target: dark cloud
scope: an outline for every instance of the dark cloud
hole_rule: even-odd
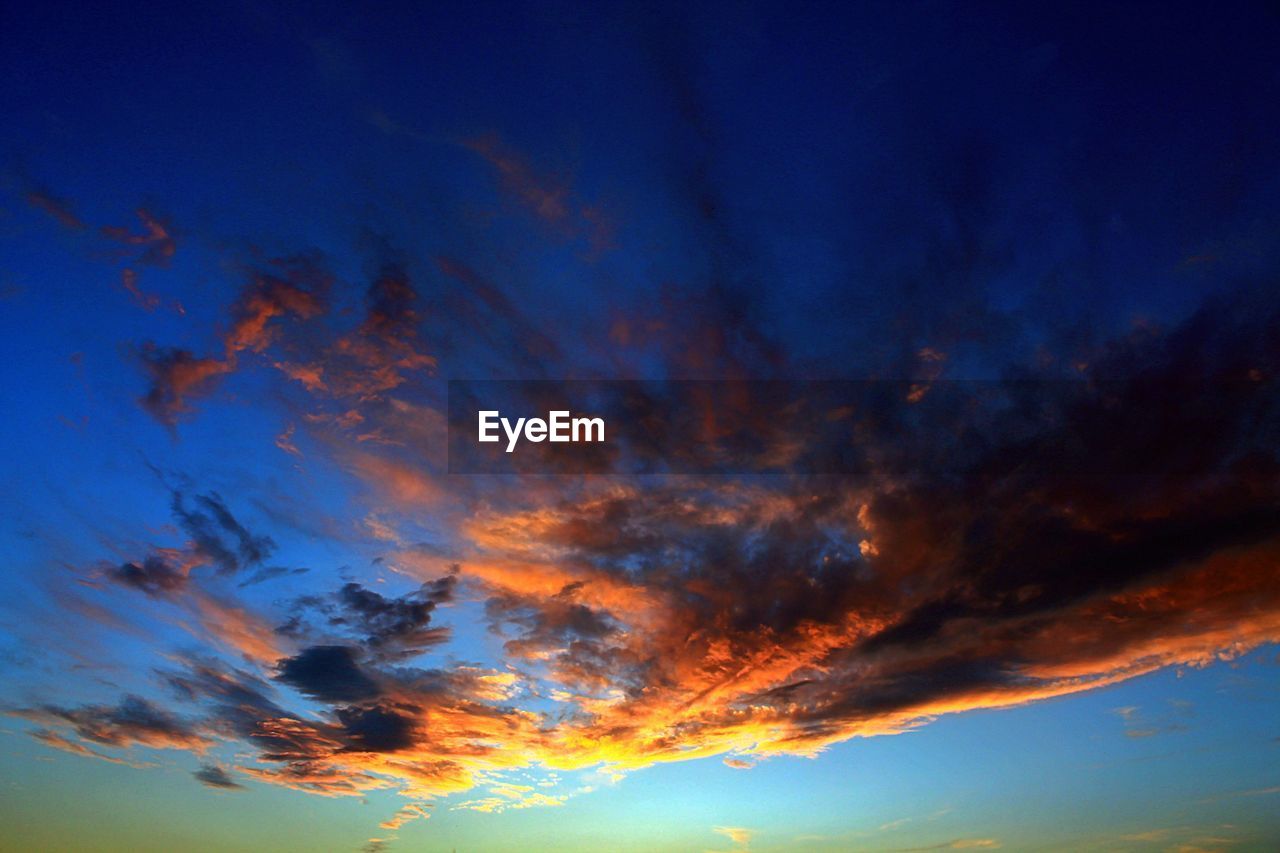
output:
[[[446,629],[430,627],[430,622],[437,605],[451,601],[457,581],[457,574],[451,574],[421,586],[416,592],[396,598],[387,598],[354,582],[344,585],[336,595],[339,613],[330,618],[331,624],[347,625],[363,633],[365,644],[373,650],[398,651],[417,651],[448,639]]]
[[[191,775],[206,786],[224,790],[244,790],[244,786],[235,781],[221,766],[209,764],[204,764]]]
[[[133,562],[124,563],[107,571],[107,576],[115,582],[134,588],[153,596],[163,596],[185,589],[188,579],[184,573],[171,565],[164,556],[152,555],[145,558],[141,563]]]
[[[412,717],[403,715],[382,707],[360,708],[340,708],[337,713],[349,751],[393,752],[411,747],[415,739],[415,723]]]
[[[1236,291],[1166,331],[1151,330],[1100,349],[1080,381],[1009,379],[974,384],[938,383],[927,393],[968,403],[939,411],[903,398],[866,421],[867,467],[857,476],[793,476],[754,488],[745,483],[677,485],[643,481],[599,499],[574,499],[512,513],[474,531],[481,542],[526,559],[543,554],[583,579],[558,591],[522,592],[519,578],[502,576],[486,608],[496,627],[513,633],[507,653],[552,662],[553,677],[563,684],[627,690],[632,722],[647,708],[680,707],[715,692],[731,696],[684,730],[727,725],[747,708],[772,708],[795,744],[818,743],[952,709],[1018,702],[1077,689],[1182,656],[1208,654],[1220,629],[1271,637],[1280,596],[1272,561],[1280,536],[1280,464],[1275,451],[1280,419],[1280,314],[1268,296]],[[645,624],[657,611],[662,630],[614,634],[613,623]]]
[[[270,566],[259,569],[239,584],[240,589],[269,581],[283,576],[306,574],[309,570],[305,568],[290,568],[283,566]]]
[[[311,646],[295,656],[279,661],[276,679],[293,687],[312,698],[329,702],[350,702],[373,698],[380,693],[379,687],[359,666],[356,650],[350,646]]]
[[[295,615],[275,629],[280,635],[298,638],[309,636],[322,629],[322,633],[338,632],[360,642],[371,655],[384,659],[411,656],[448,639],[449,629],[431,624],[437,606],[451,601],[458,581],[456,569],[445,576],[424,584],[414,591],[400,597],[388,597],[355,582],[349,582],[330,597],[304,596],[294,600]],[[320,617],[320,630],[311,624],[309,616]]]
[[[269,536],[252,534],[232,515],[219,495],[215,493],[195,496],[190,506],[183,494],[175,491],[172,500],[172,509],[181,526],[193,539],[198,553],[215,565],[220,573],[233,573],[245,566],[261,563],[275,550],[275,544]]]
[[[213,708],[212,724],[221,732],[231,737],[248,738],[258,732],[259,725],[263,720],[288,717],[289,713],[273,701],[271,684],[245,671],[228,667],[211,660],[187,660],[182,670],[159,672],[162,682],[182,701],[208,704]]]
[[[508,595],[491,597],[486,602],[486,614],[496,625],[511,624],[522,629],[521,639],[507,644],[508,651],[515,652],[522,647],[534,650],[560,647],[572,639],[596,640],[606,637],[616,628],[607,614],[572,600],[577,586],[569,585],[551,600]]]
[[[277,762],[313,762],[331,754],[341,747],[340,730],[322,723],[304,721],[274,701],[272,685],[243,670],[233,669],[211,660],[188,660],[182,670],[161,673],[162,679],[176,695],[185,701],[201,704],[209,710],[207,726],[222,736],[243,741],[254,747],[263,760]],[[323,661],[316,665],[323,670]]]
[[[209,740],[193,723],[163,709],[146,699],[135,695],[125,695],[117,705],[87,705],[71,708],[49,705],[16,713],[31,719],[69,726],[84,740],[110,747],[127,747],[135,744],[159,748],[203,749]]]

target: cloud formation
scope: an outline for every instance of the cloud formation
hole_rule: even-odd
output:
[[[53,726],[68,726],[84,741],[102,746],[119,748],[137,745],[166,749],[187,749],[202,753],[212,741],[200,732],[195,724],[163,709],[147,699],[134,695],[126,695],[115,705],[90,705],[72,708],[50,705],[16,711],[19,716]],[[48,741],[50,736],[43,732],[41,739]]]
[[[132,247],[139,252],[136,259],[139,263],[161,265],[169,262],[176,253],[177,242],[172,232],[173,227],[145,208],[139,208],[135,213],[142,226],[141,232],[134,232],[124,227],[116,226],[105,226],[100,230],[103,236],[125,246]]]
[[[922,310],[880,342],[868,394],[856,402],[788,399],[786,377],[813,372],[812,351],[746,310],[738,284],[757,271],[706,177],[692,167],[686,189],[719,271],[704,288],[660,288],[635,312],[609,306],[580,334],[549,335],[546,320],[481,258],[407,258],[385,250],[352,282],[315,254],[239,266],[238,293],[211,334],[212,354],[149,343],[139,346],[146,412],[169,429],[198,414],[195,403],[242,371],[255,370],[259,403],[285,412],[262,436],[301,469],[296,499],[330,476],[353,486],[349,522],[301,524],[250,475],[235,489],[171,491],[171,526],[148,542],[119,544],[77,578],[94,594],[119,596],[183,628],[200,647],[175,653],[154,676],[176,707],[136,694],[77,704],[36,702],[14,709],[50,747],[119,762],[129,749],[181,749],[202,757],[195,780],[222,789],[272,784],[329,797],[395,789],[410,803],[381,824],[393,832],[453,794],[452,807],[487,812],[560,805],[577,792],[524,784],[513,773],[595,770],[614,778],[653,764],[715,757],[730,767],[767,773],[769,755],[815,755],[843,740],[907,732],[945,714],[1013,706],[1103,687],[1164,667],[1205,665],[1280,639],[1279,313],[1265,291],[1243,286],[1209,299],[1180,323],[1071,337],[1059,328],[1024,333],[1050,352],[987,366],[980,381],[955,380],[949,348],[989,343],[1001,352],[1021,333],[986,304],[965,305],[925,287]],[[730,453],[729,472],[583,478],[552,467],[545,476],[451,477],[442,458],[448,376],[489,365],[525,365],[532,378],[650,375],[681,404],[681,431],[625,395],[607,402],[610,416],[644,422],[631,452],[645,461]],[[497,172],[504,189],[544,224],[582,234],[580,202],[496,141],[471,145]],[[997,268],[981,224],[982,192],[965,188],[989,167],[981,151],[960,159],[947,207],[965,225],[956,245],[938,237],[939,266],[976,279]],[[288,559],[301,529],[309,541],[374,548],[363,562],[301,574]],[[141,214],[144,232],[109,235],[162,261],[173,252],[169,226]],[[693,100],[687,118],[708,150],[716,141]],[[957,838],[936,849],[996,847],[996,838]],[[745,847],[749,829],[716,827],[728,840]],[[539,407],[548,396],[529,386],[517,402]],[[469,631],[473,653],[455,656],[452,640]],[[679,386],[660,377],[704,377],[715,384]],[[1133,737],[1167,724],[1141,725],[1129,714]]]
[[[244,786],[235,781],[233,777],[224,769],[217,765],[205,764],[192,773],[193,777],[206,786],[223,790],[243,790]]]

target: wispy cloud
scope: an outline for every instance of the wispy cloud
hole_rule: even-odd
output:
[[[745,849],[749,847],[751,840],[755,834],[755,830],[743,827],[725,826],[714,826],[711,831],[724,836],[740,848]]]
[[[40,188],[33,188],[26,192],[25,199],[31,206],[47,214],[65,228],[76,231],[85,229],[86,225],[76,213],[69,201]]]
[[[193,777],[206,786],[223,790],[243,790],[244,786],[240,784],[221,766],[213,764],[204,764],[197,770],[193,772]]]

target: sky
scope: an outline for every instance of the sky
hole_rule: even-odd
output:
[[[1280,80],[1275,4],[679,3],[243,3],[181,8],[168,4],[6,4],[0,11],[0,491],[0,850],[832,851],[984,850],[1265,851],[1280,848]],[[503,390],[502,405],[532,415],[553,390],[591,388],[620,441],[584,468],[576,446],[494,474],[451,464],[450,382]]]

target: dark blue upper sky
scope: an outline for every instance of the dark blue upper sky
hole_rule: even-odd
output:
[[[82,9],[56,4],[6,12],[3,104],[8,181],[74,199],[86,220],[120,218],[123,197],[155,204],[202,241],[252,240],[266,251],[323,243],[335,255],[370,232],[416,257],[448,250],[489,269],[530,247],[500,224],[456,222],[451,208],[494,189],[464,142],[487,137],[517,153],[539,174],[570,187],[603,225],[553,222],[522,300],[535,312],[583,311],[662,285],[711,287],[725,308],[784,343],[794,358],[817,357],[855,371],[892,371],[901,355],[925,345],[1023,358],[1048,335],[1181,316],[1217,285],[1268,268],[1277,203],[1277,65],[1271,56],[1280,24],[1268,4],[1236,4],[1228,14],[1197,4],[1070,5],[1059,9],[947,3],[768,5],[409,4],[372,9],[247,3],[215,9]],[[617,251],[600,254],[589,281],[563,270],[597,238]]]

